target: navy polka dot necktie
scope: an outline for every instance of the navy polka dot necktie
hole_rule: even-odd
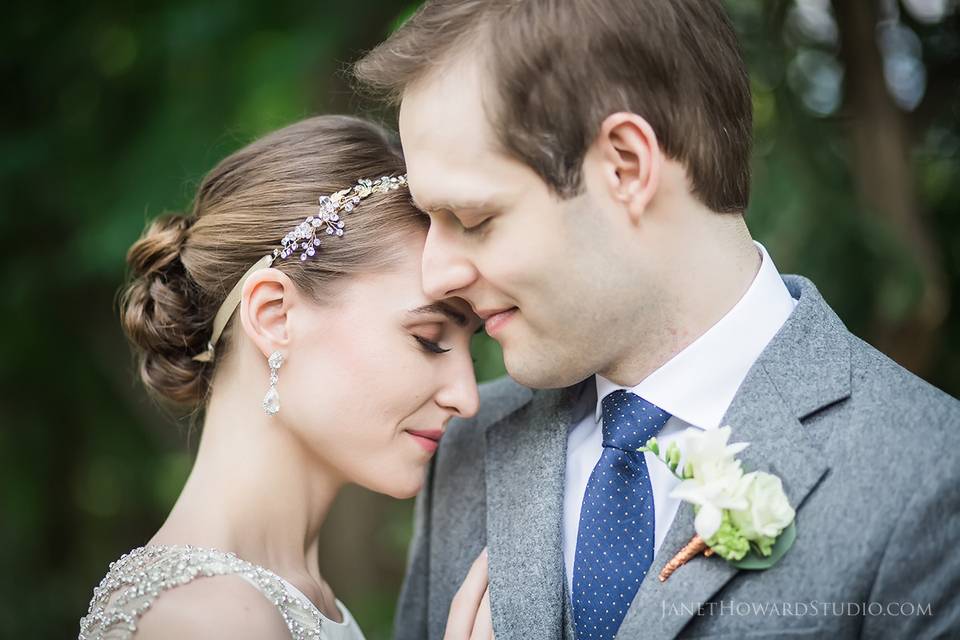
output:
[[[603,448],[601,456],[589,479],[582,504],[573,573],[573,597],[574,624],[578,640],[613,639],[653,559],[655,532],[654,500],[648,471],[643,454],[635,451],[661,430],[671,415],[636,395],[624,390],[617,390],[602,399],[602,418]]]

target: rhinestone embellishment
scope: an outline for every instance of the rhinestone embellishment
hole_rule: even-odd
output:
[[[376,180],[362,179],[354,186],[329,195],[319,196],[319,208],[316,214],[308,217],[281,240],[281,247],[275,248],[272,254],[275,260],[288,258],[299,252],[299,260],[304,261],[313,256],[321,245],[321,236],[343,237],[345,230],[345,221],[340,217],[341,212],[350,213],[365,198],[376,193],[385,193],[406,185],[406,176],[384,176]]]
[[[245,561],[231,553],[190,546],[149,546],[136,549],[110,564],[108,573],[94,590],[87,615],[81,619],[78,640],[125,639],[133,638],[140,618],[163,592],[188,583],[199,577],[237,575],[248,581],[277,607],[294,640],[320,640],[321,614],[313,604],[291,594],[277,575],[264,568]]]

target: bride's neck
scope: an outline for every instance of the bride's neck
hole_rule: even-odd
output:
[[[320,527],[343,482],[319,462],[282,422],[281,416],[269,417],[260,412],[257,400],[246,394],[230,394],[227,389],[219,389],[225,393],[213,396],[207,411],[196,460],[187,482],[167,520],[152,540],[151,544],[191,544],[230,551],[247,561],[267,567],[279,573],[306,574],[321,580],[318,571],[318,538]]]

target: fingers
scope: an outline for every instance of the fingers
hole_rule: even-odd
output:
[[[493,640],[494,638],[492,623],[492,618],[488,588],[484,592],[477,611],[472,631],[470,636],[470,640]]]
[[[482,600],[487,589],[488,578],[487,551],[485,547],[472,565],[463,583],[457,592],[451,604],[444,639],[449,640],[463,640],[470,637]]]

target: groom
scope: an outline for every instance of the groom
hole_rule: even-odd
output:
[[[416,508],[416,530],[395,629],[398,639],[441,638],[452,598],[481,548],[489,549],[489,592],[494,633],[502,639],[730,637],[933,637],[958,632],[960,615],[960,403],[907,372],[847,331],[809,279],[780,275],[769,253],[751,238],[744,220],[750,185],[751,105],[749,82],[730,22],[718,0],[432,0],[355,68],[361,81],[396,100],[411,193],[432,222],[423,255],[423,281],[429,295],[463,297],[485,319],[487,332],[501,344],[509,378],[485,386],[478,416],[450,424]],[[692,508],[669,495],[678,482],[652,455],[635,452],[653,434],[664,448],[686,430],[707,431],[730,424],[734,441],[751,443],[739,456],[745,468],[777,474],[796,513],[796,543],[776,565],[763,571],[739,570],[718,557],[696,557],[663,583],[657,574],[694,533]]]

